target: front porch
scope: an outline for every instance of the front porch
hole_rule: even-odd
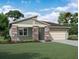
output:
[[[20,41],[27,41],[25,40],[29,41],[27,40],[32,40],[32,27],[18,27],[17,30],[17,39]]]
[[[49,30],[47,30],[47,27],[41,27],[37,26],[29,27],[22,27],[12,26],[12,32],[11,41],[15,41],[13,42],[20,41],[31,41],[29,40],[36,41],[45,40],[45,41],[49,40]]]
[[[49,35],[47,33],[49,32],[46,32],[46,27],[32,26],[34,27],[21,27],[17,26],[19,27],[15,26],[12,26],[11,30],[12,29],[11,33],[12,31],[11,41],[16,41],[14,42],[19,41],[30,41],[30,40],[34,41],[47,40],[48,40],[48,36],[46,39],[46,35]]]
[[[20,41],[28,41],[33,40],[31,41],[35,40],[39,41],[40,40],[44,40],[44,27],[18,27],[17,30],[17,39]]]

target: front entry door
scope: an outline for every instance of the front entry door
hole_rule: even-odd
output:
[[[42,27],[40,28],[39,29],[39,40],[44,40],[44,28]]]

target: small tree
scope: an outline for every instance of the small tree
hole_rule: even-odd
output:
[[[6,16],[10,17],[14,19],[15,22],[15,20],[21,18],[19,17],[24,17],[24,16],[20,11],[16,10],[12,11],[10,11],[4,15],[8,15]]]
[[[69,21],[71,20],[72,14],[69,12],[62,12],[62,14],[61,12],[58,20],[59,24],[65,25],[69,25],[70,24]]]
[[[62,12],[62,14],[61,12],[58,20],[59,24],[66,25],[66,26],[70,26],[69,33],[71,35],[75,34],[78,35],[78,23],[77,25],[78,21],[78,13],[75,13],[73,14],[69,12]]]
[[[70,36],[72,34],[77,34],[78,36],[78,13],[76,13],[72,14],[72,15],[70,23],[71,29],[70,27],[69,32]]]
[[[9,34],[9,27],[8,29],[9,22],[7,16],[5,16],[2,12],[0,15],[0,32],[3,37],[4,35],[4,38],[7,38]]]

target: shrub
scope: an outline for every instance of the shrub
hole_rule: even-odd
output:
[[[78,35],[69,35],[69,38],[67,39],[72,40],[78,40]]]
[[[9,43],[9,40],[11,39],[6,39],[8,38],[4,39],[4,36],[0,36],[0,44],[5,43],[3,44],[8,43]]]

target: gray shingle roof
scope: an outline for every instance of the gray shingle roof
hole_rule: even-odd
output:
[[[12,22],[11,24],[16,23],[23,21],[28,20],[32,18],[37,18],[37,16],[33,16],[29,17],[20,19],[17,20]]]
[[[62,25],[55,23],[44,21],[38,21],[40,22],[44,24],[49,25],[50,28],[69,28],[69,27]],[[23,21],[28,20],[32,18],[37,18],[37,16],[33,16],[31,17],[20,19],[11,23],[12,24],[17,23]],[[37,21],[39,20],[35,20]]]

